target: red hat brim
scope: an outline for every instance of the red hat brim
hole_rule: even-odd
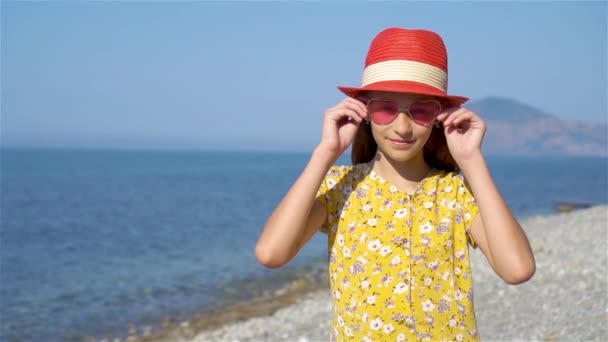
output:
[[[358,98],[362,92],[369,91],[381,91],[401,93],[411,93],[415,94],[436,96],[444,100],[454,107],[462,105],[469,100],[469,98],[455,95],[448,95],[438,89],[421,83],[409,81],[383,81],[370,84],[363,87],[354,87],[338,86],[337,88],[346,95],[353,98]]]

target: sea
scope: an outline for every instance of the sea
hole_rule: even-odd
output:
[[[167,320],[185,320],[193,315],[216,310],[228,304],[247,300],[278,288],[326,261],[326,237],[318,233],[288,266],[279,270],[268,270],[257,263],[254,254],[255,243],[267,218],[307,163],[310,153],[264,152],[186,151],[2,148],[0,156],[0,341],[79,341],[126,336],[130,326],[159,328]],[[608,159],[600,157],[487,157],[488,163],[499,189],[518,218],[552,214],[561,203],[596,205],[608,203]],[[338,163],[349,164],[347,155]]]

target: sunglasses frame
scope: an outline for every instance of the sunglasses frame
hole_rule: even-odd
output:
[[[370,113],[370,120],[376,124],[382,126],[387,125],[393,122],[398,116],[402,112],[406,114],[412,121],[421,126],[427,127],[433,124],[437,116],[443,111],[443,107],[439,101],[435,100],[416,100],[411,102],[407,108],[403,108],[399,106],[398,102],[393,100],[388,99],[376,98],[370,98],[365,103],[369,113]],[[413,118],[410,112],[411,105],[415,103],[419,103],[420,102],[435,102],[439,107],[438,112],[434,119],[429,122],[425,124],[421,124]],[[396,104],[398,110],[393,114],[393,119],[386,123],[382,124],[377,122],[373,120],[373,116],[371,113],[369,106],[373,101],[391,102]]]

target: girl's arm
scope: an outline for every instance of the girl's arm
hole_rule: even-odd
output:
[[[470,230],[473,239],[482,251],[497,274],[509,284],[520,284],[531,278],[535,271],[535,260],[528,239],[497,188],[491,175],[481,151],[481,145],[486,129],[486,124],[477,114],[463,107],[449,109],[436,118],[443,123],[447,142],[452,155],[461,169],[474,195],[481,213],[473,220]]]
[[[363,103],[351,98],[347,98],[325,112],[321,142],[314,152],[307,166],[269,218],[257,243],[255,253],[259,262],[268,268],[278,268],[289,262],[322,225],[326,221],[327,211],[323,204],[315,198],[322,181],[330,168],[351,144],[361,122],[367,118],[367,111]]]
[[[282,266],[292,259],[303,246],[323,224],[327,215],[326,209],[322,203],[314,198],[324,177],[334,161],[332,156],[317,148],[314,152],[307,166],[269,218],[259,239],[256,246],[256,257],[260,263],[269,268],[277,268]]]
[[[535,260],[528,240],[524,232],[502,197],[493,180],[483,156],[479,153],[460,165],[478,204],[480,213],[473,221],[470,229],[470,233],[477,244],[487,258],[490,264],[497,274],[506,282],[510,284],[520,284],[530,279],[535,271]]]

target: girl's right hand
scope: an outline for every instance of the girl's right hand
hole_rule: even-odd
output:
[[[341,156],[352,143],[360,124],[368,118],[367,109],[364,103],[353,98],[347,97],[337,105],[325,111],[324,116],[323,128],[321,142],[319,147],[329,153],[337,159]]]

